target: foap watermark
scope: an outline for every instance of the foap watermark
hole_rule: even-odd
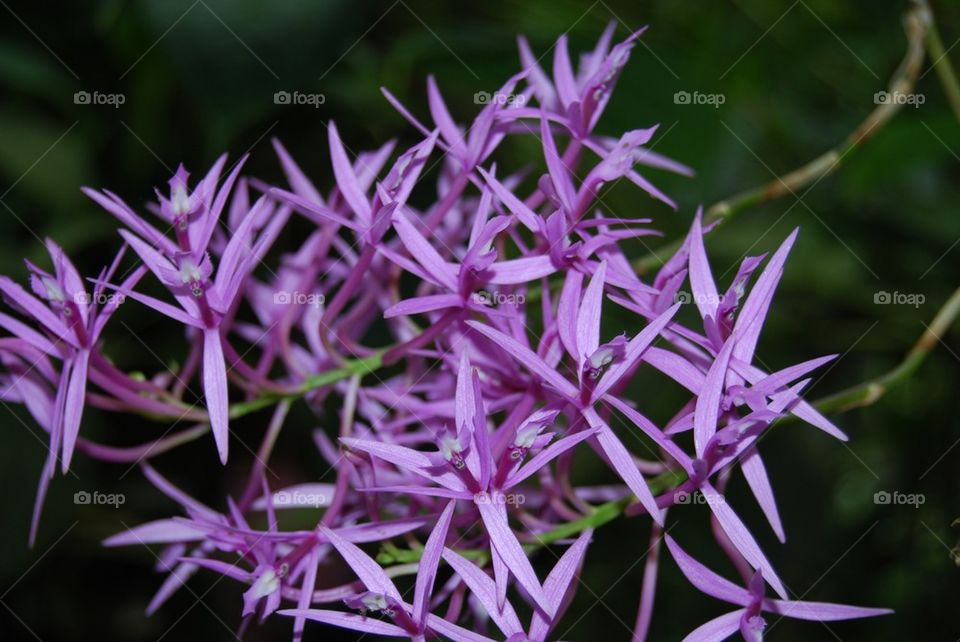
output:
[[[523,305],[526,299],[525,295],[521,293],[509,293],[493,292],[483,290],[473,293],[472,298],[475,303],[486,306],[496,306],[507,305],[516,306]]]
[[[879,505],[903,505],[918,508],[925,503],[925,495],[920,493],[905,493],[898,491],[884,491],[877,491],[873,497],[874,504]]]
[[[674,104],[681,105],[689,105],[710,106],[718,108],[725,103],[726,99],[724,94],[720,93],[705,93],[697,91],[690,92],[682,90],[675,93],[673,98]]]
[[[297,490],[279,491],[273,494],[273,501],[275,505],[282,506],[309,507],[320,508],[327,504],[327,496],[322,493]]]
[[[83,490],[75,493],[73,499],[75,505],[90,505],[99,506],[104,505],[118,508],[125,503],[125,495],[120,493],[104,493],[96,490],[92,492]]]
[[[925,295],[921,293],[905,293],[897,291],[892,292],[884,291],[879,291],[874,293],[874,304],[881,305],[909,305],[918,308],[925,303]]]
[[[97,91],[90,92],[83,90],[74,93],[73,98],[74,104],[81,105],[103,105],[110,106],[117,108],[125,103],[126,99],[125,95],[121,93],[105,93]]]
[[[721,495],[707,496],[697,490],[692,493],[685,491],[679,491],[675,493],[675,503],[679,505],[717,505],[725,503],[725,498]]]
[[[322,93],[306,93],[298,91],[289,92],[287,91],[276,91],[273,100],[275,105],[303,105],[318,108],[325,103],[325,95]]]
[[[322,307],[325,303],[325,295],[318,293],[311,293],[296,291],[288,291],[283,290],[273,293],[273,301],[275,305],[308,305],[316,307]]]
[[[878,105],[890,104],[895,105],[907,105],[916,108],[925,103],[925,95],[920,93],[906,93],[898,91],[891,92],[885,91],[879,91],[874,94],[874,103]]]
[[[78,292],[74,297],[74,301],[79,305],[97,305],[101,306],[110,305],[119,305],[125,302],[125,294],[117,292],[95,292],[92,294],[85,292]]]
[[[521,506],[525,504],[525,495],[520,493],[480,492],[473,497],[476,504],[481,504],[505,505],[510,506]]]
[[[485,105],[492,104],[504,106],[510,105],[523,106],[527,102],[527,97],[522,94],[513,94],[491,93],[484,91],[479,91],[474,94],[474,103],[478,105]]]
[[[688,304],[693,303],[698,305],[703,304],[718,306],[721,302],[721,296],[707,293],[694,293],[683,291],[678,291],[674,296],[674,303]]]

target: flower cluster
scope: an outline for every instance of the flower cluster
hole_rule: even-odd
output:
[[[327,128],[334,186],[325,194],[274,140],[287,185],[276,186],[242,175],[243,158],[229,169],[224,156],[196,183],[181,166],[144,216],[111,191],[83,190],[119,222],[122,248],[101,274],[83,279],[58,244],[48,240],[51,272],[29,263],[30,290],[0,277],[8,312],[0,313],[1,400],[23,404],[49,436],[49,456],[41,477],[30,541],[35,537],[45,493],[59,466],[67,472],[75,450],[107,462],[137,462],[155,487],[181,507],[180,515],[140,525],[107,539],[106,545],[161,544],[159,569],[168,575],[147,610],[153,612],[196,572],[211,571],[243,584],[242,625],[273,615],[291,617],[294,640],[302,639],[307,620],[382,636],[416,639],[543,641],[554,636],[576,589],[594,529],[620,515],[651,520],[653,548],[665,541],[675,563],[698,590],[738,608],[696,629],[691,640],[762,639],[765,613],[821,621],[874,616],[886,610],[791,600],[783,581],[724,493],[732,472],[740,470],[774,534],[786,538],[760,449],[761,439],[777,420],[790,414],[838,440],[846,436],[800,396],[812,372],[833,357],[818,358],[770,372],[755,360],[756,347],[796,231],[770,256],[747,257],[725,290],[714,279],[704,246],[705,224],[698,212],[683,245],[646,281],[633,269],[627,255],[638,238],[656,233],[645,218],[624,218],[603,203],[604,187],[623,180],[671,207],[674,202],[640,173],[640,168],[689,173],[688,169],[648,148],[655,126],[612,138],[594,132],[640,32],[615,45],[612,26],[574,68],[564,37],[555,46],[551,74],[542,69],[526,40],[519,40],[522,67],[463,125],[451,114],[434,79],[427,79],[427,121],[383,92],[422,138],[397,155],[394,142],[354,155],[331,122]],[[219,510],[191,498],[146,461],[210,433],[221,462],[227,464],[237,418],[273,408],[246,485]],[[181,330],[186,355],[177,371],[144,377],[125,372],[111,360],[103,331],[122,303],[150,307]],[[323,427],[314,436],[329,473],[288,488],[270,488],[269,460],[293,403],[306,403]],[[669,511],[709,511],[717,543],[744,577],[745,589],[704,567],[663,532]],[[136,447],[107,446],[80,434],[84,407],[195,424]],[[662,427],[643,414],[656,390],[631,384],[639,370],[651,370],[665,385],[685,390],[687,400]],[[542,161],[505,173],[494,160],[504,140],[532,136],[542,147]],[[633,640],[644,640],[653,615],[658,564],[648,562]],[[583,464],[608,467],[615,483],[593,486],[574,483]],[[610,336],[602,321],[612,308],[630,319],[623,335]],[[202,407],[184,399],[194,378],[202,384]],[[642,559],[649,549],[640,543],[628,554]],[[312,527],[294,531],[306,512]],[[697,305],[680,315],[684,296]]]

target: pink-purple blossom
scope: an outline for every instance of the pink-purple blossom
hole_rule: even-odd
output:
[[[105,546],[159,544],[163,582],[146,611],[153,612],[198,572],[213,572],[244,586],[235,614],[245,627],[269,617],[289,617],[295,641],[320,624],[384,637],[544,642],[557,632],[577,588],[602,507],[646,522],[696,589],[737,608],[691,632],[690,640],[762,639],[765,614],[824,621],[881,615],[888,610],[796,601],[740,514],[759,510],[781,543],[788,536],[761,453],[761,437],[790,414],[836,439],[847,437],[801,396],[811,373],[833,357],[819,357],[770,372],[755,358],[758,342],[798,233],[793,231],[770,256],[747,257],[729,282],[717,283],[707,255],[710,228],[697,211],[685,242],[652,279],[639,276],[629,261],[640,237],[657,234],[650,219],[611,210],[601,199],[602,187],[620,180],[640,189],[639,211],[653,199],[676,206],[645,174],[690,171],[648,148],[657,125],[643,126],[613,138],[593,133],[642,30],[615,45],[613,24],[574,69],[566,37],[558,39],[549,74],[521,37],[521,70],[494,93],[524,100],[492,100],[470,119],[450,112],[435,78],[428,78],[425,105],[402,106],[385,88],[386,97],[412,126],[415,142],[396,154],[396,141],[359,154],[331,121],[326,128],[333,176],[309,178],[278,140],[273,143],[287,184],[274,185],[243,175],[244,157],[229,168],[224,155],[196,182],[181,165],[143,213],[110,191],[84,188],[85,193],[119,222],[117,255],[99,275],[81,276],[56,242],[47,241],[50,267],[27,265],[32,293],[7,277],[0,278],[6,309],[0,313],[0,399],[23,404],[49,436],[49,457],[40,479],[31,543],[59,460],[65,473],[76,451],[109,462],[133,463],[177,508],[176,514],[130,528],[105,540]],[[216,506],[203,505],[146,460],[200,437],[212,442],[207,476],[229,463],[235,418],[253,416],[266,426],[246,483]],[[139,378],[114,366],[107,327],[124,304],[147,306],[183,338],[184,364],[174,372]],[[662,534],[674,511],[711,511],[723,549],[755,578],[743,589],[711,571]],[[288,418],[289,406],[302,401],[316,416],[317,466],[293,487],[271,488],[270,456],[288,433],[306,429]],[[84,434],[82,418],[92,408],[132,423],[131,415],[197,426],[132,448],[94,443]],[[662,427],[643,414],[654,389],[631,385],[641,368],[685,389],[688,399]],[[506,174],[496,162],[504,139],[533,136],[543,151],[527,171]],[[603,486],[576,485],[573,474],[584,458],[600,459],[617,483]],[[648,564],[635,639],[645,638],[658,565]],[[739,469],[757,503],[732,506],[725,496],[726,478]],[[618,334],[604,321],[615,306],[632,319]],[[291,529],[287,510],[309,511],[311,528]],[[693,324],[680,321],[684,287],[696,308]],[[532,562],[547,549],[558,552],[544,576]],[[677,507],[690,493],[702,493],[707,507]],[[202,403],[188,403],[184,389],[199,382]],[[308,234],[281,237],[294,220]],[[162,287],[162,298],[144,292],[147,281]],[[643,557],[646,541],[623,555]],[[184,488],[194,471],[177,471]]]

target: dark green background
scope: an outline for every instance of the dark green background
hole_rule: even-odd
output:
[[[493,89],[518,68],[514,35],[526,33],[539,56],[566,30],[576,51],[591,46],[608,20],[618,20],[618,38],[647,23],[652,26],[635,50],[599,129],[608,134],[661,122],[655,148],[697,169],[692,180],[652,171],[647,174],[682,205],[674,214],[633,190],[615,189],[603,198],[620,214],[652,215],[671,238],[687,230],[694,210],[786,172],[840,142],[868,113],[906,49],[900,20],[908,2],[807,0],[798,1],[489,2],[185,1],[34,3],[3,0],[0,20],[0,272],[24,280],[21,256],[43,261],[39,236],[60,241],[89,275],[119,246],[112,219],[80,194],[79,185],[109,187],[139,207],[181,160],[198,175],[219,153],[252,151],[250,174],[281,180],[268,137],[279,136],[324,190],[331,184],[323,124],[335,118],[350,149],[362,150],[393,136],[410,145],[415,134],[380,96],[385,85],[416,113],[426,119],[425,76],[433,72],[460,121],[474,114],[473,93]],[[893,607],[897,615],[878,620],[829,625],[778,622],[771,639],[903,640],[960,638],[956,608],[958,571],[948,555],[958,536],[950,524],[958,514],[958,340],[951,334],[916,376],[873,407],[835,418],[852,437],[848,448],[801,424],[784,425],[764,440],[763,449],[788,531],[787,545],[775,544],[738,475],[730,494],[793,591],[810,599]],[[829,352],[844,355],[815,382],[810,396],[826,395],[891,368],[960,281],[957,208],[960,132],[927,62],[918,89],[927,101],[902,113],[815,189],[746,212],[708,240],[715,273],[726,283],[743,253],[771,250],[795,225],[803,228],[763,336],[758,356],[773,369]],[[43,640],[226,640],[239,620],[241,588],[205,573],[149,620],[141,612],[159,581],[147,550],[103,550],[98,540],[122,528],[175,510],[134,472],[78,458],[74,476],[54,480],[35,551],[26,548],[30,509],[44,454],[44,435],[20,409],[4,409],[0,478],[4,507],[0,541],[0,639],[31,639],[21,621]],[[646,522],[621,520],[597,533],[576,602],[557,630],[567,639],[628,639],[635,612],[647,535]],[[127,305],[109,331],[108,350],[123,366],[152,372],[183,356],[181,335],[154,315]],[[249,456],[239,448],[224,474],[205,440],[157,463],[182,485],[221,508],[225,492],[237,493]],[[665,554],[651,639],[674,641],[723,609],[695,592]],[[317,478],[325,468],[310,448],[309,429],[322,422],[301,411],[283,434],[275,467],[294,481]],[[82,433],[118,443],[134,443],[160,434],[144,420],[89,411]],[[732,577],[732,570],[706,536],[705,508],[675,510],[676,536],[700,557]],[[126,493],[127,502],[120,510],[73,506],[72,494],[79,489]],[[960,6],[942,1],[933,5],[948,48],[960,37]],[[323,92],[327,101],[319,108],[274,105],[274,91]],[[672,409],[676,394],[658,391],[653,377],[635,389],[662,418]],[[123,92],[127,102],[119,108],[73,104],[75,91]],[[925,494],[923,507],[876,506],[872,494],[880,490]],[[675,105],[672,96],[680,90],[725,94],[722,107]],[[874,305],[877,291],[923,294],[924,306]],[[250,639],[276,639],[289,633],[286,621],[252,629]],[[532,139],[506,147],[518,165],[539,153]],[[256,415],[237,429],[251,445],[261,433],[266,415]],[[335,633],[310,625],[307,639],[334,639]]]

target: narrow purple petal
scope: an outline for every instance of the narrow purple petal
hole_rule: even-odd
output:
[[[785,617],[814,621],[833,621],[880,616],[894,613],[891,609],[861,607],[830,603],[800,601],[764,600],[764,609]]]
[[[394,226],[404,245],[413,257],[439,282],[454,292],[458,291],[455,271],[420,233],[402,212],[397,211],[394,216]]]
[[[204,395],[213,433],[221,462],[226,464],[228,456],[229,434],[229,409],[227,377],[224,355],[219,330],[215,328],[205,328],[204,332],[203,349],[203,381]]]
[[[577,89],[568,49],[567,37],[564,33],[558,39],[555,45],[553,63],[553,70],[554,80],[557,92],[564,107],[568,107],[573,103],[578,101]]]
[[[764,578],[781,597],[786,597],[786,589],[754,538],[742,521],[729,505],[725,498],[710,484],[706,482],[701,487],[701,491],[723,530],[730,539],[734,546],[753,568],[762,571]]]
[[[549,255],[537,255],[495,262],[489,266],[488,270],[490,274],[489,283],[497,285],[509,285],[529,283],[550,275],[557,271]]]
[[[735,344],[734,340],[728,340],[722,348],[708,371],[701,393],[697,399],[694,420],[694,427],[695,449],[698,457],[702,457],[709,441],[716,432],[720,409],[720,405],[730,357]]]
[[[604,284],[607,264],[605,260],[599,265],[586,288],[580,307],[577,320],[577,346],[580,357],[580,365],[599,348],[600,326]]]
[[[698,209],[689,237],[689,248],[690,252],[689,261],[689,274],[693,299],[703,319],[711,318],[716,321],[719,298],[717,288],[710,269],[703,240],[703,230],[701,224],[702,211]]]
[[[556,609],[548,600],[528,558],[508,523],[506,508],[506,498],[501,492],[486,493],[475,503],[479,511],[492,545],[501,556],[520,585],[525,589],[536,604],[551,618],[555,615]]]
[[[699,627],[684,638],[682,642],[721,642],[727,639],[739,631],[741,618],[745,610],[738,610],[720,616],[709,621]]]
[[[575,590],[575,582],[586,552],[587,547],[594,532],[588,529],[581,534],[563,554],[549,574],[544,584],[544,590],[548,598],[557,610],[558,615],[565,601]],[[546,640],[552,625],[558,617],[548,621],[539,611],[535,611],[531,623],[529,637],[533,640]]]
[[[508,478],[505,487],[512,487],[534,474],[555,458],[585,440],[595,435],[597,431],[593,430],[584,430],[571,435],[567,435],[551,444],[533,457]]]
[[[425,622],[430,603],[430,598],[449,528],[457,501],[449,501],[433,529],[426,543],[420,560],[416,579],[413,606],[413,618],[422,627]]]
[[[329,144],[333,168],[336,180],[337,186],[344,198],[358,218],[366,224],[370,223],[370,204],[359,184],[350,161],[340,138],[335,124],[331,121],[328,128]]]
[[[84,408],[87,383],[87,375],[90,356],[90,351],[85,349],[77,352],[75,357],[70,365],[70,373],[63,414],[63,433],[62,470],[65,474],[69,468],[79,431]]]
[[[528,348],[522,345],[516,340],[494,328],[475,321],[466,321],[467,325],[484,335],[496,344],[501,346],[526,368],[550,385],[563,395],[571,399],[576,398],[577,390],[575,386],[560,375],[556,370],[551,367],[539,356]]]
[[[369,591],[382,594],[395,599],[399,602],[403,601],[401,596],[394,584],[379,565],[368,555],[355,545],[349,542],[340,536],[333,530],[321,525],[318,530],[337,550],[346,562]]]
[[[450,114],[439,90],[434,77],[431,75],[427,77],[428,103],[431,115],[444,138],[451,148],[454,154],[465,155],[466,148],[460,131]]]
[[[161,519],[136,526],[115,535],[109,537],[103,541],[103,545],[108,547],[141,544],[171,543],[203,540],[207,534],[206,530],[194,527],[187,523],[177,519]]]
[[[663,525],[663,515],[654,498],[650,489],[636,465],[631,454],[609,426],[601,418],[592,408],[584,412],[584,416],[590,425],[600,428],[597,437],[597,441],[609,460],[611,465],[655,521],[659,524]]]
[[[582,361],[577,345],[577,318],[583,279],[583,273],[578,270],[569,270],[566,275],[558,303],[557,314],[558,333],[562,343],[575,362],[581,363]]]
[[[462,300],[460,296],[456,294],[436,294],[432,295],[420,296],[405,300],[391,306],[384,311],[384,318],[394,318],[400,316],[410,316],[450,308],[462,306]]]
[[[393,637],[408,637],[406,632],[403,628],[381,620],[356,614],[322,609],[286,609],[277,611],[278,614],[295,617],[301,617],[309,620],[365,633]]]
[[[496,195],[517,218],[521,223],[531,231],[535,233],[539,233],[539,226],[538,221],[543,219],[528,207],[497,179],[491,174],[480,168],[476,169],[486,181]]]
[[[495,583],[487,574],[451,549],[445,548],[442,556],[469,588],[478,601],[482,604],[493,621],[507,637],[523,632],[523,628],[510,602],[503,603],[502,609],[498,604]]]
[[[768,475],[762,460],[756,447],[752,447],[741,457],[740,466],[746,480],[778,539],[783,543],[786,539],[784,530]]]
[[[737,344],[733,353],[734,357],[748,363],[752,361],[763,323],[772,300],[776,288],[783,273],[783,266],[798,234],[798,229],[794,229],[771,258],[759,277],[739,312],[734,328],[734,333],[737,338]]]
[[[750,591],[722,577],[699,562],[683,550],[672,537],[666,534],[665,539],[669,551],[683,574],[692,585],[702,592],[717,599],[741,606],[746,606],[751,603],[752,597]]]
[[[679,302],[654,319],[627,344],[623,361],[614,364],[609,369],[600,379],[592,396],[593,400],[599,399],[616,384],[633,368],[660,333],[673,318],[680,306]]]

